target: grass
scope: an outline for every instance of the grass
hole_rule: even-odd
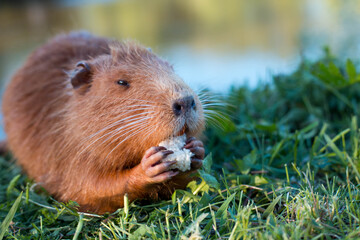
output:
[[[289,75],[277,75],[271,84],[266,84],[251,90],[245,87],[233,88],[227,96],[222,98],[224,103],[223,111],[228,112],[230,117],[224,120],[215,115],[222,128],[210,127],[206,130],[206,147],[209,153],[200,172],[201,180],[189,184],[187,191],[176,191],[171,200],[156,202],[151,205],[141,205],[137,202],[129,204],[114,213],[102,216],[80,214],[73,210],[74,202],[60,203],[45,194],[33,190],[37,187],[23,175],[18,167],[8,157],[0,159],[0,238],[15,239],[209,239],[347,239],[360,238],[360,151],[358,119],[360,96],[360,76],[353,61],[340,62],[327,49],[323,58],[315,62],[303,61],[295,72]]]

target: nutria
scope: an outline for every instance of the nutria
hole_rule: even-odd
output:
[[[103,213],[113,211],[122,206],[125,192],[131,202],[136,199],[167,199],[176,188],[184,188],[192,178],[190,173],[195,171],[201,166],[204,155],[203,143],[197,139],[204,128],[204,117],[202,105],[196,93],[190,88],[175,74],[172,66],[141,45],[132,41],[119,42],[81,32],[76,32],[57,36],[33,52],[8,85],[3,98],[4,123],[9,148],[28,176],[38,182],[52,195],[60,201],[75,200],[80,206],[79,210],[88,212]],[[161,160],[173,152],[157,145],[162,141],[172,136],[178,136],[185,133],[188,138],[186,147],[194,153],[190,170],[184,173],[169,169],[174,162],[161,162]]]

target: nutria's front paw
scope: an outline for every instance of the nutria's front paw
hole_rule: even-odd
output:
[[[202,160],[204,159],[205,151],[203,143],[199,140],[194,137],[187,138],[186,145],[183,147],[190,150],[194,155],[191,159],[191,169],[194,170],[201,168],[202,164]]]
[[[178,174],[180,172],[170,170],[171,166],[177,162],[175,161],[161,162],[161,160],[165,159],[168,155],[173,153],[173,151],[168,150],[164,147],[152,147],[146,151],[142,159],[140,164],[145,176],[144,177],[147,183],[150,184],[165,182]]]

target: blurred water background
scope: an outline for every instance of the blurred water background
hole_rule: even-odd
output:
[[[278,73],[288,73],[295,69],[302,57],[313,59],[320,57],[324,46],[329,46],[335,54],[345,58],[358,58],[360,46],[360,0],[204,0],[121,0],[117,1],[83,0],[50,0],[46,1],[34,0],[0,0],[0,83],[2,89],[15,71],[25,60],[27,55],[35,48],[56,34],[81,29],[87,30],[95,34],[120,39],[135,39],[147,46],[173,64],[177,73],[193,88],[197,89],[205,86],[215,91],[225,93],[231,86],[246,85],[253,87],[259,84],[270,81],[272,75]],[[5,136],[0,132],[0,139]]]

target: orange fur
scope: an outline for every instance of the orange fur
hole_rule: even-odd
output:
[[[81,210],[102,213],[115,210],[123,205],[123,195],[128,192],[130,201],[140,198],[154,199],[168,197],[177,188],[185,188],[190,179],[186,173],[162,184],[149,184],[143,181],[143,172],[139,164],[146,150],[168,137],[179,132],[186,122],[188,127],[187,136],[196,136],[203,130],[204,120],[201,104],[195,93],[174,73],[173,69],[168,63],[138,44],[131,42],[121,43],[83,33],[73,33],[58,36],[32,53],[22,68],[18,71],[9,84],[3,98],[3,108],[5,128],[8,138],[8,145],[20,164],[29,176],[44,186],[49,192],[61,201],[73,200],[79,202]],[[196,97],[197,112],[186,119],[176,119],[171,109],[172,101],[190,94]],[[76,89],[71,86],[70,78],[79,60],[86,60],[91,67],[91,82]],[[119,79],[126,79],[131,84],[128,89],[116,84]]]

